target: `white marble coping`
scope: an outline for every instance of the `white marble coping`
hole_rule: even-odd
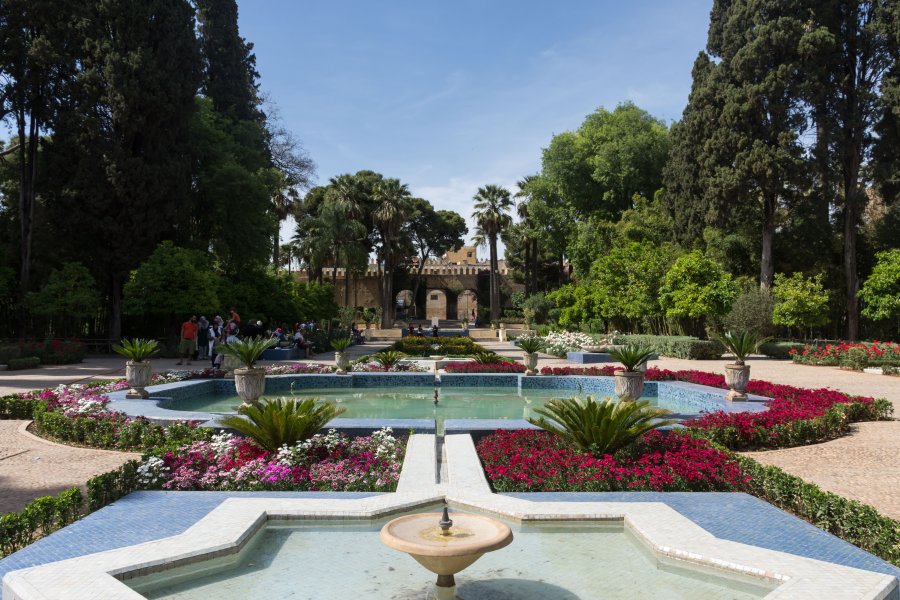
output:
[[[11,572],[3,578],[2,600],[139,600],[144,598],[120,580],[172,567],[237,552],[267,520],[294,519],[354,519],[375,518],[446,500],[452,506],[488,512],[523,521],[558,520],[619,520],[662,561],[760,579],[777,585],[766,600],[826,598],[830,600],[881,600],[896,592],[898,581],[894,577],[717,538],[663,503],[537,502],[493,494],[487,484],[470,435],[449,435],[445,440],[449,482],[434,484],[434,436],[418,435],[412,438],[406,456],[414,455],[408,466],[405,462],[397,492],[357,499],[299,498],[230,498],[180,535]]]

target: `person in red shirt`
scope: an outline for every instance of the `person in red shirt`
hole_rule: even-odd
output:
[[[230,319],[235,322],[239,327],[240,325],[241,319],[239,314],[238,314],[234,308],[230,308]]]
[[[187,362],[187,366],[191,364],[191,359],[197,349],[198,327],[196,315],[192,315],[189,320],[185,321],[181,327],[181,333],[179,347],[179,360],[177,365],[182,365],[185,358]]]

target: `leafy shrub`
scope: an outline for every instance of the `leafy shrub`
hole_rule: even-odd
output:
[[[87,481],[88,499],[88,507],[91,512],[98,510],[125,496],[141,487],[138,474],[139,461],[128,461],[119,468],[92,478]]]
[[[770,341],[760,345],[759,352],[767,357],[778,359],[787,359],[791,358],[791,351],[799,352],[804,348],[805,344],[797,342],[774,342]]]
[[[828,344],[823,347],[811,346],[806,346],[801,350],[790,353],[795,363],[823,366],[834,366],[843,365],[849,352],[855,351],[857,364],[862,364],[862,354],[861,350],[866,352],[866,366],[900,366],[900,344],[896,343],[875,341],[870,343],[858,343],[842,342],[838,344]]]
[[[26,505],[21,512],[11,512],[0,516],[0,558],[25,547],[36,539],[47,535],[73,522],[79,518],[83,501],[82,494],[77,487],[62,492],[56,496],[47,496],[38,498]]]
[[[7,364],[10,359],[16,358],[20,357],[21,353],[19,347],[16,345],[9,344],[7,345],[0,345],[0,364]]]
[[[256,444],[267,451],[274,452],[284,445],[292,446],[299,442],[310,438],[337,416],[346,410],[314,398],[308,398],[301,401],[283,399],[262,402],[261,406],[253,405],[240,407],[241,416],[233,416],[222,420],[223,425],[253,439]]]
[[[35,356],[27,356],[25,357],[9,359],[8,364],[8,370],[22,370],[35,368],[41,366],[41,359]]]
[[[840,366],[844,368],[860,371],[864,370],[869,364],[869,352],[863,347],[856,346],[848,349],[846,353],[844,353],[840,360]]]
[[[745,288],[737,297],[732,305],[730,311],[723,317],[723,323],[726,329],[751,331],[762,337],[771,336],[776,332],[772,321],[775,302],[772,292],[754,285]]]
[[[625,344],[635,344],[649,347],[657,354],[670,357],[697,360],[708,360],[720,358],[724,351],[724,347],[718,342],[714,340],[701,340],[697,338],[686,336],[625,335],[615,335],[612,342],[618,345]]]
[[[445,355],[451,354],[460,355],[471,355],[477,353],[481,348],[469,338],[464,336],[448,337],[441,337],[407,336],[396,342],[389,349],[405,353],[412,356]]]
[[[0,420],[29,420],[33,418],[34,407],[43,401],[36,399],[30,399],[22,398],[17,395],[0,397]]]
[[[560,437],[581,450],[596,456],[612,454],[630,444],[649,431],[665,425],[671,425],[675,421],[661,420],[671,412],[660,408],[651,408],[649,401],[616,401],[606,398],[598,402],[589,396],[583,400],[576,398],[550,400],[544,407],[535,409],[540,419],[529,418],[530,422]]]

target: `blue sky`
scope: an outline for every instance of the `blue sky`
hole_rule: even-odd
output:
[[[666,121],[679,119],[689,94],[691,65],[705,42],[711,0],[565,1],[561,2],[461,0],[296,2],[285,0],[239,0],[241,35],[254,43],[263,91],[275,103],[286,126],[298,135],[317,165],[318,184],[337,174],[369,168],[407,183],[414,194],[430,200],[437,208],[456,210],[468,218],[472,196],[480,185],[494,182],[512,188],[522,176],[539,171],[541,152],[555,133],[577,128],[585,116],[600,106],[610,108],[627,99]]]

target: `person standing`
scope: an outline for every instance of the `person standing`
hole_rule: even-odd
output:
[[[200,360],[205,360],[209,357],[208,352],[208,333],[210,325],[209,321],[206,319],[204,315],[201,315],[197,323],[198,327],[198,336],[197,359]]]
[[[179,360],[177,365],[183,365],[183,360],[187,359],[187,365],[191,365],[191,360],[197,348],[197,344],[198,328],[196,315],[193,315],[181,325],[181,335],[179,347]]]
[[[217,316],[209,325],[207,334],[208,340],[208,356],[211,360],[211,364],[215,364],[216,353],[215,349],[220,340],[222,333],[221,317]]]

